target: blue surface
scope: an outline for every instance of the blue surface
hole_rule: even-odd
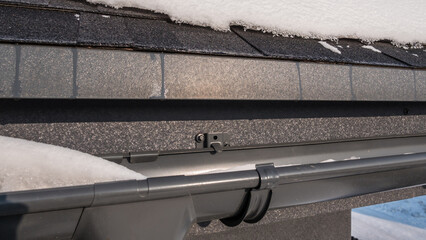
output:
[[[402,223],[424,229],[426,229],[426,195],[419,197],[393,202],[354,209],[352,210],[355,212],[388,220]]]

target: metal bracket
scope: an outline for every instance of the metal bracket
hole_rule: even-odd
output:
[[[196,148],[199,149],[207,148],[211,148],[215,151],[213,152],[219,153],[223,151],[223,149],[229,146],[229,135],[226,133],[222,133],[218,132],[216,133],[201,133],[197,134],[195,138],[196,144]]]
[[[237,226],[243,221],[247,223],[255,223],[259,221],[263,218],[267,211],[272,197],[272,190],[276,185],[279,179],[279,175],[273,164],[263,164],[259,165],[256,165],[256,171],[258,172],[260,181],[258,188],[248,190],[239,209],[235,215],[227,218],[221,219],[221,222],[230,227]]]

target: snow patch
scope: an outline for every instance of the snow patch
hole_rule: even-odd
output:
[[[275,167],[285,167],[296,166],[303,165],[301,164],[284,164],[282,165],[275,165]]]
[[[193,171],[184,175],[188,176],[204,174],[224,173],[227,172],[247,171],[248,170],[256,170],[256,164],[245,164],[240,166],[228,167],[220,168],[208,169]],[[299,165],[301,164],[287,164],[283,165],[278,165],[274,167],[287,167],[292,166]]]
[[[420,57],[416,54],[412,54],[413,56],[418,57]]]
[[[320,44],[325,48],[330,50],[335,53],[340,54],[341,54],[341,51],[337,48],[331,45],[326,42],[322,41],[319,41]]]
[[[381,53],[381,51],[377,49],[370,45],[365,45],[361,47],[367,49],[368,49],[378,53]]]
[[[210,174],[217,173],[232,172],[250,170],[254,170],[256,169],[255,164],[244,164],[246,165],[242,165],[234,167],[229,167],[210,169],[194,171],[191,172],[186,174],[186,176],[198,175],[203,174]]]
[[[86,0],[92,3],[99,3],[117,8],[132,7],[145,9],[169,15],[172,20],[179,23],[186,23],[203,26],[208,26],[216,30],[229,31],[231,25],[240,25],[250,29],[261,30],[278,35],[291,36],[299,36],[307,38],[331,39],[344,38],[357,38],[367,41],[372,41],[386,39],[396,43],[405,44],[426,43],[426,29],[423,25],[426,21],[426,0],[377,0],[373,1],[367,0],[350,0],[346,1],[330,0],[247,0],[243,1],[235,0],[103,0]]]
[[[362,158],[356,156],[352,156],[343,160],[357,160]]]
[[[110,18],[110,16],[108,15],[102,15],[103,18]]]
[[[357,160],[362,158],[355,156],[351,156],[351,157],[343,159],[344,160]],[[332,159],[328,159],[320,162],[320,163],[324,163],[335,162],[339,160]]]
[[[139,180],[146,179],[146,177],[125,167],[92,155],[69,149],[57,146],[20,139],[8,137],[0,136],[0,192],[5,192],[26,190],[50,188],[92,184],[102,182],[137,179]]]
[[[403,155],[408,155],[415,154],[415,152],[406,152],[408,153],[403,153]]]

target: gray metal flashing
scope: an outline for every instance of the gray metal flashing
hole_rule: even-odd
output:
[[[411,70],[407,70],[386,68],[364,67],[354,66],[352,70],[352,78],[355,96],[357,100],[370,101],[390,101],[398,99],[400,101],[415,101],[415,80]]]
[[[19,67],[20,97],[23,98],[70,98],[73,94],[73,55],[72,48],[37,46],[21,46],[20,62]]]
[[[21,47],[20,45],[16,45],[15,48],[16,53],[15,58],[16,62],[15,63],[15,76],[12,89],[11,88],[12,96],[15,97],[20,97],[22,89],[21,88],[21,83],[19,77],[20,68],[21,58]]]
[[[419,101],[426,101],[426,71],[414,71],[416,82],[416,100]]]
[[[10,44],[6,44],[4,45],[0,45],[0,71],[1,75],[0,88],[0,97],[11,97],[13,96],[16,72],[16,61],[15,46]]]
[[[79,48],[77,51],[77,78],[78,94],[77,98],[100,98],[131,99],[148,99],[161,95],[162,83],[162,75],[160,55],[153,60],[150,53],[141,53],[130,51],[119,51],[84,49]]]
[[[386,67],[366,67],[319,63],[302,63],[290,61],[248,58],[207,56],[184,54],[153,53],[121,50],[92,49],[26,45],[16,45],[16,55],[6,55],[1,67],[16,70],[13,88],[4,88],[0,97],[5,98],[58,98],[109,99],[149,99],[153,98],[176,99],[281,100],[348,101],[356,99],[355,101],[423,101],[426,94],[423,94],[424,84],[423,76],[425,71],[415,70],[414,76],[412,70]],[[0,76],[5,79],[10,78],[10,71],[1,71]],[[6,48],[10,44],[0,44]]]
[[[303,100],[303,92],[301,79],[300,68],[300,63],[298,62],[296,62],[296,65],[298,74],[299,90],[300,95],[299,99],[302,100]]]
[[[356,100],[356,98],[353,88],[352,72],[352,70],[353,66],[351,64],[349,67],[349,74],[350,84],[351,96],[351,100],[354,101]]]
[[[301,85],[303,89],[303,99],[306,100],[345,100],[352,100],[351,91],[351,87],[350,66],[343,65],[310,63],[300,63],[299,65],[300,71]]]
[[[72,79],[73,85],[73,89],[71,98],[77,98],[78,96],[77,76],[77,68],[78,56],[77,49],[75,48],[72,49],[73,59],[73,81]]]
[[[164,53],[162,53],[160,54],[161,64],[161,98],[163,98],[163,100],[166,96],[165,78],[165,66]]]
[[[165,54],[165,79],[167,95],[165,99],[251,99],[266,100],[270,99],[285,100],[294,100],[299,98],[298,79],[296,66],[294,62],[266,60],[259,60],[243,58],[213,57],[173,54]]]

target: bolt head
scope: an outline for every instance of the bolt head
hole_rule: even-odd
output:
[[[200,143],[204,141],[205,139],[205,138],[204,134],[200,133],[201,134],[197,134],[195,138],[196,142]]]

